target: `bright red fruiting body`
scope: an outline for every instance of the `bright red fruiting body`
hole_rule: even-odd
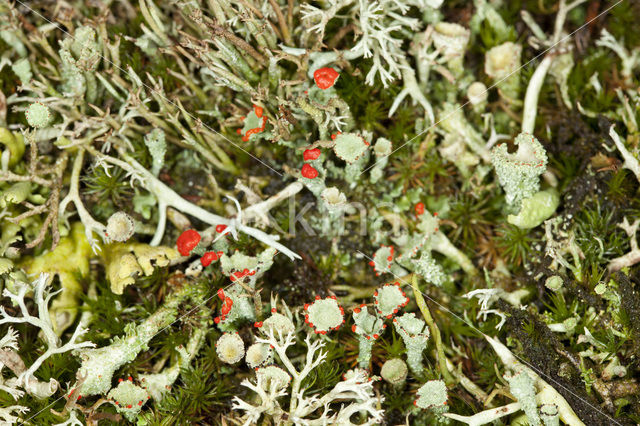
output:
[[[217,233],[221,233],[225,231],[227,227],[227,226],[223,224],[220,224],[216,226],[216,231]]]
[[[353,324],[351,328],[352,332],[353,332],[355,333],[357,329],[357,327],[354,323],[354,326]]]
[[[190,229],[183,232],[178,238],[176,242],[178,250],[182,256],[188,256],[193,249],[197,246],[201,239],[200,234],[196,230]]]
[[[314,72],[314,80],[316,84],[320,89],[325,90],[333,86],[337,78],[339,77],[339,73],[332,68],[328,67],[324,67],[319,69]]]
[[[207,252],[201,257],[200,261],[203,267],[206,267],[210,265],[213,261],[217,261],[219,258],[216,252]]]
[[[236,271],[232,273],[230,277],[231,281],[235,281],[244,277],[248,275],[251,276],[255,275],[256,271],[254,270],[249,271],[251,270],[245,268],[243,271]]]
[[[252,129],[249,129],[242,138],[243,142],[248,142],[251,135],[259,133],[265,130],[267,119],[266,115],[263,118],[263,112],[264,112],[263,108],[258,106],[254,105],[254,112],[258,118],[262,118],[262,122],[260,126]],[[244,117],[241,118],[244,120]]]
[[[302,176],[309,179],[313,179],[317,177],[318,176],[318,172],[314,167],[307,163],[305,163],[302,167],[301,172]]]
[[[258,328],[262,327],[263,323],[264,322],[258,321],[260,322],[255,322],[254,325],[254,327]]]
[[[303,155],[304,161],[309,161],[318,159],[320,157],[321,153],[320,149],[316,148],[312,149],[308,149],[304,151]]]
[[[224,289],[220,288],[217,292],[218,297],[222,300],[224,301],[225,297]]]
[[[233,305],[233,301],[231,298],[227,297],[226,297],[221,308],[221,313],[224,317],[225,316],[230,312]]]
[[[415,212],[417,215],[421,215],[423,214],[425,210],[425,206],[424,203],[420,202],[416,204],[414,208]]]

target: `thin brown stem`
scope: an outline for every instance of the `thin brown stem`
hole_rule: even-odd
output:
[[[53,183],[49,180],[45,179],[32,175],[31,176],[27,175],[19,175],[9,171],[0,172],[0,181],[5,181],[22,182],[27,181],[35,183],[39,185],[50,187]]]
[[[62,185],[63,175],[67,165],[68,155],[66,150],[61,156],[56,165],[56,178],[53,184],[51,194],[45,205],[49,212],[43,224],[37,237],[25,246],[28,249],[35,247],[44,241],[48,229],[51,228],[52,242],[52,251],[58,245],[60,238],[58,227],[58,211],[60,196],[60,192]]]
[[[17,216],[11,218],[7,218],[6,220],[12,223],[18,223],[23,220],[29,217],[39,214],[47,210],[48,205],[46,204],[42,204],[42,205],[31,208],[27,211]]]
[[[212,31],[212,36],[221,36],[227,40],[231,43],[237,48],[247,53],[262,65],[266,64],[266,58],[259,52],[248,43],[234,34],[225,29],[221,26],[216,24],[209,24]]]
[[[433,335],[435,343],[439,368],[443,378],[447,384],[451,384],[455,383],[455,380],[449,371],[446,362],[440,331],[432,316],[421,291],[418,286],[419,275],[414,274],[411,280],[411,286],[418,306]]]
[[[349,32],[356,31],[357,27],[353,24],[349,24],[339,29],[327,44],[327,47],[331,50],[335,48],[338,44]]]
[[[280,7],[275,0],[268,0],[274,10],[279,24],[281,33],[284,40],[287,45],[291,45],[293,44],[289,30],[284,16]]]
[[[287,14],[287,18],[288,26],[293,28],[293,19],[294,5],[294,0],[288,0]]]

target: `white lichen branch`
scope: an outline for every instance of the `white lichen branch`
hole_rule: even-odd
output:
[[[546,76],[559,50],[567,49],[567,36],[562,40],[563,29],[566,18],[568,12],[586,1],[587,0],[577,0],[567,5],[565,0],[561,0],[558,9],[554,26],[554,33],[551,39],[552,42],[547,53],[534,72],[529,82],[526,92],[524,102],[522,124],[522,132],[533,134],[535,125],[539,95]]]
[[[521,405],[518,401],[510,404],[477,413],[471,416],[464,416],[452,413],[443,413],[443,416],[471,426],[479,426],[494,422],[500,418],[520,411]]]
[[[244,426],[248,426],[253,424],[257,424],[260,418],[264,413],[277,416],[282,410],[276,399],[287,395],[286,389],[279,388],[273,383],[266,391],[265,378],[261,375],[257,375],[255,384],[246,379],[241,382],[241,385],[255,392],[259,397],[260,401],[260,405],[251,405],[235,395],[233,405],[234,410],[240,410],[246,412]]]
[[[619,42],[604,28],[601,33],[601,38],[595,41],[596,46],[609,48],[620,58],[622,66],[621,74],[627,83],[631,83],[634,68],[640,65],[640,48],[637,47],[631,51],[626,49],[623,43]]]
[[[298,370],[287,354],[287,348],[295,344],[296,338],[294,331],[284,335],[280,331],[270,329],[265,332],[266,338],[255,338],[258,343],[270,344],[291,377],[290,404],[288,412],[282,409],[276,399],[287,394],[286,387],[275,384],[276,380],[271,380],[271,386],[267,389],[263,375],[257,374],[256,383],[244,379],[242,385],[254,391],[259,396],[259,406],[234,397],[234,408],[245,412],[244,425],[255,424],[263,414],[267,414],[275,420],[284,424],[309,425],[325,425],[329,424],[352,425],[351,418],[355,413],[365,413],[367,417],[366,425],[378,424],[382,419],[383,411],[380,407],[381,400],[375,397],[373,384],[366,371],[358,369],[336,385],[329,392],[322,396],[307,396],[301,386],[305,378],[326,360],[326,352],[321,350],[325,344],[322,340],[312,341],[311,335],[307,335],[305,340],[307,351],[302,368]],[[342,403],[337,410],[335,408],[336,403]]]
[[[104,239],[105,238],[106,226],[95,220],[86,209],[80,198],[79,191],[79,185],[80,173],[82,168],[84,156],[84,149],[80,147],[74,160],[69,191],[65,198],[60,202],[59,209],[59,216],[62,218],[68,204],[72,202],[75,206],[80,220],[85,228],[85,234],[94,254],[97,254],[101,249],[93,235],[94,231]]]
[[[414,102],[418,102],[424,109],[430,124],[434,124],[435,120],[433,109],[430,103],[423,94],[423,90],[419,86],[415,76],[415,71],[409,65],[406,60],[402,59],[401,62],[401,71],[403,78],[404,88],[396,97],[393,102],[391,107],[390,107],[388,116],[391,117],[399,106],[402,101],[406,96],[410,96]]]
[[[505,366],[510,369],[516,371],[525,371],[534,381],[537,392],[536,398],[539,404],[543,404],[547,403],[557,405],[560,419],[567,424],[578,426],[584,426],[584,424],[576,414],[573,409],[562,395],[530,368],[519,361],[509,349],[498,340],[485,335],[486,340],[488,341]]]
[[[267,245],[276,249],[286,255],[292,260],[301,258],[296,253],[276,241],[277,237],[268,234],[258,229],[244,225],[235,219],[225,218],[214,214],[186,200],[158,179],[149,171],[135,160],[121,150],[119,153],[123,160],[100,153],[92,148],[88,148],[92,155],[102,158],[103,160],[120,167],[139,180],[142,186],[154,195],[158,201],[158,206],[172,207],[177,210],[195,217],[210,225],[214,225],[223,224],[251,236]]]
[[[13,304],[20,308],[20,316],[12,316],[7,313],[5,307],[0,305],[0,324],[14,324],[27,323],[41,329],[48,349],[33,362],[31,366],[20,374],[14,385],[22,387],[30,394],[40,398],[45,398],[53,394],[58,389],[59,383],[54,379],[50,379],[48,384],[39,382],[34,376],[35,371],[49,358],[53,355],[72,351],[78,349],[96,346],[91,342],[78,342],[78,340],[87,330],[78,325],[71,338],[63,345],[54,330],[49,307],[50,299],[63,290],[51,292],[49,288],[50,280],[49,274],[41,273],[32,285],[16,281],[14,292],[5,287],[2,295],[9,298]],[[26,305],[25,296],[33,291],[33,298],[38,310],[38,315],[34,316],[30,314]]]
[[[17,423],[20,418],[13,414],[24,414],[28,412],[29,408],[23,406],[17,405],[13,405],[6,407],[0,407],[0,417],[3,421],[0,424],[12,425]]]
[[[626,148],[624,143],[620,137],[615,130],[615,125],[612,125],[610,128],[609,134],[623,158],[624,161],[622,165],[623,168],[626,168],[632,171],[636,177],[636,178],[640,183],[640,164],[637,158]]]
[[[630,244],[631,250],[624,255],[611,260],[608,266],[609,272],[614,272],[626,267],[630,267],[640,262],[640,251],[637,240],[637,233],[640,223],[640,219],[636,219],[633,224],[629,224],[628,220],[625,216],[622,223],[617,226],[624,230],[626,234],[630,237]]]

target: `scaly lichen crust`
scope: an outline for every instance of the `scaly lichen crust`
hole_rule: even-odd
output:
[[[35,102],[30,105],[25,113],[26,118],[29,125],[35,128],[44,128],[48,126],[52,120],[52,116],[49,108],[40,102]]]
[[[295,332],[296,328],[291,319],[284,315],[277,312],[275,308],[272,308],[272,314],[262,322],[255,323],[255,326],[266,336],[273,334],[277,338],[284,337]]]
[[[273,360],[273,351],[270,346],[264,343],[255,343],[247,348],[245,357],[245,361],[250,368],[256,368],[264,366],[272,362]]]
[[[281,368],[274,365],[260,368],[256,369],[256,375],[260,377],[264,390],[268,390],[272,389],[276,390],[281,390],[289,386],[291,380],[291,376],[285,371]]]
[[[446,384],[441,380],[433,380],[427,382],[418,390],[417,394],[418,398],[414,401],[414,405],[420,408],[430,410],[437,413],[442,413],[448,411],[447,400],[448,400]]]
[[[163,304],[155,313],[139,324],[129,323],[125,326],[125,336],[116,336],[110,345],[94,349],[83,349],[78,351],[77,355],[81,361],[81,365],[76,374],[77,383],[75,388],[78,396],[87,396],[107,393],[111,387],[111,382],[114,372],[122,366],[134,360],[141,351],[148,350],[148,343],[158,332],[174,322],[177,317],[177,309],[182,302],[192,299],[194,303],[202,302],[203,287],[198,286],[184,287],[168,297]]]
[[[360,135],[353,133],[341,133],[336,135],[335,134],[334,143],[335,143],[333,149],[335,154],[341,159],[350,164],[355,163],[365,152],[369,148],[369,143],[364,140]]]
[[[399,281],[392,284],[390,283],[378,288],[374,294],[374,303],[376,306],[377,313],[382,317],[389,319],[399,312],[399,310],[407,305],[409,301],[409,299],[404,291],[400,287]]]
[[[371,356],[372,347],[374,343],[380,336],[387,326],[382,319],[369,313],[365,304],[363,304],[353,309],[353,317],[354,323],[350,329],[358,335],[359,345],[358,361],[361,368],[369,368]]]
[[[429,251],[424,250],[418,259],[412,260],[412,262],[415,267],[415,272],[421,276],[426,281],[437,286],[442,286],[446,280],[447,277],[441,265],[434,259]]]
[[[252,111],[243,119],[244,125],[242,129],[238,129],[238,134],[242,135],[242,141],[245,142],[253,141],[254,142],[258,140],[262,137],[268,136],[264,133],[268,119],[264,114],[264,110],[261,106],[254,105]]]
[[[244,343],[236,331],[235,333],[225,333],[220,337],[216,343],[216,352],[220,360],[228,364],[234,364],[241,360],[244,357],[245,351]]]
[[[382,245],[374,254],[373,259],[368,264],[373,267],[377,277],[383,273],[389,273],[394,260],[394,252],[395,250],[393,246],[386,246]]]
[[[121,211],[115,213],[108,218],[106,229],[106,236],[113,241],[124,242],[133,236],[135,229],[135,225],[133,219],[127,214]]]
[[[543,147],[533,135],[526,133],[520,133],[514,140],[517,150],[514,154],[509,153],[506,144],[499,144],[491,151],[491,161],[495,168],[498,179],[506,194],[506,202],[519,210],[522,201],[533,196],[539,189],[539,177],[546,170],[547,156]]]
[[[540,424],[540,419],[537,406],[535,384],[533,379],[523,368],[510,374],[510,373],[505,374],[504,377],[509,384],[509,392],[517,399],[526,415],[529,423],[535,425]]]
[[[428,328],[423,320],[416,318],[414,313],[406,313],[401,316],[393,319],[395,328],[403,340],[407,349],[407,363],[412,372],[417,376],[421,376],[424,368],[422,361],[423,359],[423,351],[427,346],[430,333]]]
[[[117,412],[124,415],[129,421],[133,422],[136,418],[142,409],[142,407],[150,397],[145,389],[133,383],[132,379],[130,376],[127,380],[119,379],[119,384],[108,393],[107,397],[116,407]]]
[[[315,333],[320,334],[325,334],[330,331],[339,329],[344,322],[344,309],[339,305],[335,296],[331,296],[321,300],[320,296],[316,296],[316,299],[313,303],[304,305],[305,315],[305,322],[311,327],[315,329]]]
[[[380,374],[383,379],[389,383],[395,386],[399,386],[403,385],[407,376],[408,372],[407,364],[401,359],[397,358],[387,360],[383,365]]]

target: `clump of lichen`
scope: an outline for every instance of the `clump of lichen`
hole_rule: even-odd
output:
[[[433,424],[452,420],[464,423],[636,424],[639,411],[636,357],[640,354],[640,299],[637,295],[640,159],[638,72],[640,64],[632,3],[559,2],[551,7],[535,0],[454,2],[440,0],[307,2],[277,0],[161,2],[156,0],[119,1],[106,8],[74,1],[0,4],[0,290],[0,422],[46,424],[121,422],[147,424],[184,422],[213,423]]]

